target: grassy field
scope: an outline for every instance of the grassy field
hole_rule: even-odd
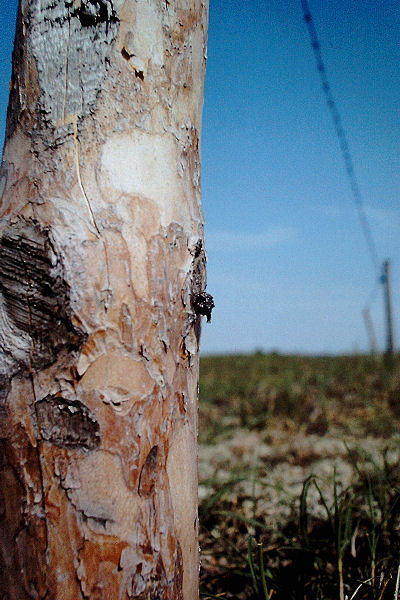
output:
[[[245,356],[206,357],[201,360],[199,436],[200,446],[200,541],[202,549],[201,598],[297,600],[391,600],[400,598],[400,356],[395,357],[390,366],[380,359],[365,356],[309,357],[257,353]]]

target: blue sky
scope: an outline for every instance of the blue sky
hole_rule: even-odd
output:
[[[250,351],[257,349],[315,353],[363,351],[369,347],[361,312],[374,284],[374,272],[359,223],[335,133],[319,81],[299,0],[240,0],[211,0],[202,144],[202,182],[208,256],[208,291],[214,295],[216,305],[211,324],[203,324],[202,353]],[[400,340],[400,141],[400,45],[400,8],[397,1],[332,0],[328,3],[309,0],[333,94],[339,107],[355,165],[355,169],[380,258],[392,259],[395,320],[395,333]],[[10,53],[14,32],[15,1],[0,0],[1,51],[0,68],[0,125],[3,132],[8,90]],[[370,307],[381,347],[385,340],[381,289]]]

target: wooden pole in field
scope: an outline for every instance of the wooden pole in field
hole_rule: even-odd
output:
[[[2,158],[0,188],[0,598],[4,600],[198,600],[199,554],[198,548],[197,401],[201,316],[210,317],[213,302],[206,290],[206,260],[200,192],[200,146],[209,0],[19,0],[5,145]]]
[[[392,315],[393,313],[392,309],[391,292],[391,265],[389,260],[386,260],[383,264],[383,279],[384,291],[385,313],[386,326],[387,336],[387,340],[386,353],[389,357],[393,355],[394,344],[393,321]]]

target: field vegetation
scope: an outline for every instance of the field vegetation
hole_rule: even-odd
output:
[[[200,540],[202,551],[201,589],[203,599],[220,598],[240,600],[400,600],[400,355],[389,364],[382,359],[368,356],[311,357],[259,353],[253,355],[204,357],[201,361],[199,434],[200,448]]]

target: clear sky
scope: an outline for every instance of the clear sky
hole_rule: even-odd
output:
[[[209,38],[202,143],[202,182],[208,256],[208,291],[213,294],[216,303],[211,324],[204,324],[202,343],[203,353],[250,351],[260,349],[286,352],[331,353],[368,349],[368,343],[361,312],[376,279],[358,219],[335,133],[322,91],[302,13],[300,0],[210,0]],[[331,0],[327,2],[309,0],[333,94],[339,107],[355,165],[355,169],[380,258],[392,259],[395,333],[400,341],[400,19],[399,0]],[[16,8],[15,0],[0,0],[1,53],[0,64],[0,126],[3,133],[10,72],[9,66]],[[382,292],[381,288],[370,308],[381,347],[385,344]]]

